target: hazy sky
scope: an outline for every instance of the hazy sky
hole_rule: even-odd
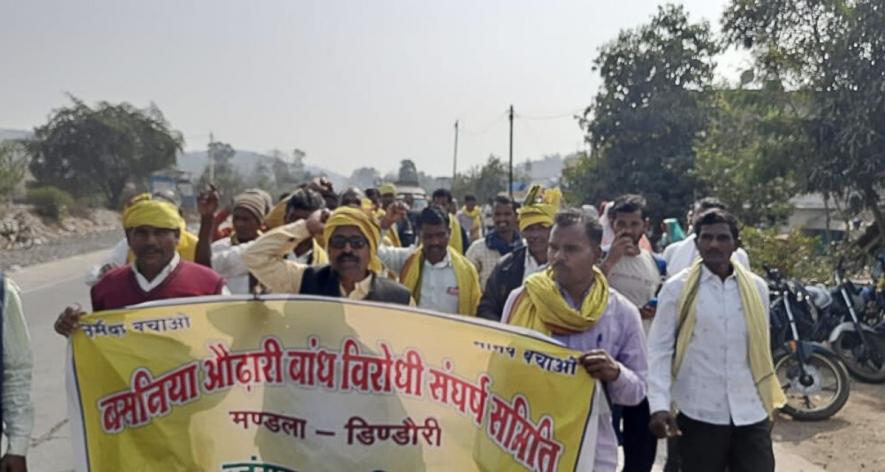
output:
[[[659,2],[650,0],[350,1],[95,0],[83,1],[0,0],[0,128],[29,129],[44,122],[51,110],[67,103],[66,91],[92,103],[101,100],[130,102],[140,107],[155,102],[175,129],[184,133],[187,150],[205,149],[209,133],[239,149],[259,151],[300,148],[307,152],[307,161],[347,175],[356,167],[370,164],[383,172],[397,169],[399,160],[412,157],[420,169],[436,175],[451,175],[454,120],[462,121],[458,169],[482,163],[490,153],[507,157],[507,107],[512,103],[517,111],[514,160],[573,152],[581,146],[582,135],[571,115],[580,112],[590,101],[601,81],[590,67],[599,47],[617,36],[618,31],[648,21]],[[716,27],[726,0],[688,0],[683,2],[693,19],[706,18]],[[721,63],[720,72],[732,78],[742,61],[731,58]]]

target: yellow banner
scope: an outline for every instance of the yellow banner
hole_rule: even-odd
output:
[[[73,403],[79,405],[82,448],[78,453],[86,469],[94,471],[234,471],[239,472],[332,471],[507,470],[572,471],[596,441],[591,416],[594,382],[575,361],[578,353],[527,332],[456,316],[446,316],[393,306],[311,297],[226,301],[212,299],[100,313],[85,317],[73,337]]]

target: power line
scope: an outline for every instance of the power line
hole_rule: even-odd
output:
[[[583,111],[582,108],[574,111],[566,112],[554,115],[543,115],[537,116],[520,114],[516,115],[518,118],[528,120],[545,120],[560,119],[568,117],[569,118],[573,118]]]

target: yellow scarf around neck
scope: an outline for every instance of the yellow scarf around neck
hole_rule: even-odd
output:
[[[463,255],[465,250],[463,246],[463,243],[461,235],[461,227],[457,220],[457,217],[454,215],[449,215],[449,223],[450,233],[449,246],[456,251],[459,255]]]
[[[738,262],[732,259],[735,274],[748,332],[748,358],[755,385],[765,408],[769,415],[786,403],[786,398],[775,374],[770,348],[770,334],[763,303],[768,302],[762,300],[748,270]],[[678,322],[676,348],[672,368],[672,376],[674,381],[680,369],[692,337],[697,318],[697,298],[702,270],[702,259],[697,258],[692,265],[677,303]]]
[[[609,296],[609,285],[603,273],[594,265],[594,281],[589,291],[581,303],[580,311],[573,309],[565,299],[555,281],[553,268],[549,266],[546,270],[531,275],[524,282],[524,290],[515,302],[508,323],[513,325],[525,327],[547,335],[579,333],[593,328],[607,308]]]
[[[459,290],[459,314],[475,316],[481,295],[481,291],[477,272],[469,260],[449,248],[449,254]],[[403,267],[400,278],[401,283],[409,289],[416,303],[420,303],[421,279],[424,262],[423,248],[419,246],[415,252],[407,259]]]

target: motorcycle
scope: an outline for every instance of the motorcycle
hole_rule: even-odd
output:
[[[862,306],[861,292],[846,276],[841,260],[835,271],[836,286],[831,292],[833,302],[826,315],[825,325],[832,328],[827,339],[831,347],[842,359],[850,373],[862,381],[873,383],[885,383],[885,323],[877,316],[870,317],[867,310],[859,310],[857,306]]]
[[[847,402],[850,390],[848,371],[838,355],[821,343],[807,340],[802,336],[813,332],[817,323],[818,313],[809,294],[802,285],[785,279],[777,270],[766,267],[771,297],[770,309],[771,345],[775,372],[787,398],[787,403],[780,411],[798,420],[810,421],[826,419],[837,413]]]

